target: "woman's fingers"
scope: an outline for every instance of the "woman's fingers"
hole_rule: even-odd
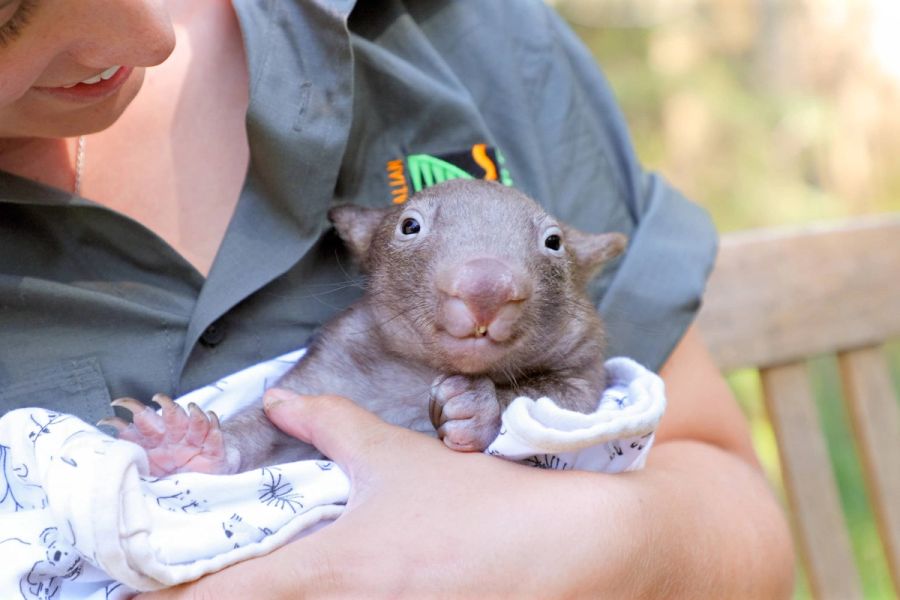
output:
[[[358,465],[376,460],[383,452],[384,441],[389,437],[394,438],[415,435],[409,431],[389,424],[344,397],[327,395],[313,396],[300,395],[285,389],[274,388],[267,391],[264,397],[264,405],[268,418],[284,432],[312,445],[325,455],[339,464],[352,479],[358,474]]]

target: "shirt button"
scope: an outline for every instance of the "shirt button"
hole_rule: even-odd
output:
[[[226,325],[221,321],[216,321],[208,326],[201,335],[199,340],[202,345],[206,347],[214,347],[221,343],[226,338]]]

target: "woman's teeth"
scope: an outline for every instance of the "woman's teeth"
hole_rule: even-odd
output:
[[[74,84],[62,86],[64,88],[70,88],[80,84],[85,84],[90,85],[98,83],[98,82],[107,80],[114,76],[121,67],[122,66],[114,66],[105,70],[99,74],[87,79]]]

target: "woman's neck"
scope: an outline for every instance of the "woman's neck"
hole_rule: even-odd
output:
[[[41,183],[68,190],[74,189],[75,170],[74,165],[74,154],[75,140],[38,138],[2,138],[0,142],[0,169]]]

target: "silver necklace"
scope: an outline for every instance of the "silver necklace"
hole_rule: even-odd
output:
[[[80,195],[85,156],[86,139],[83,135],[78,137],[76,146],[75,163],[75,170],[74,195]]]

